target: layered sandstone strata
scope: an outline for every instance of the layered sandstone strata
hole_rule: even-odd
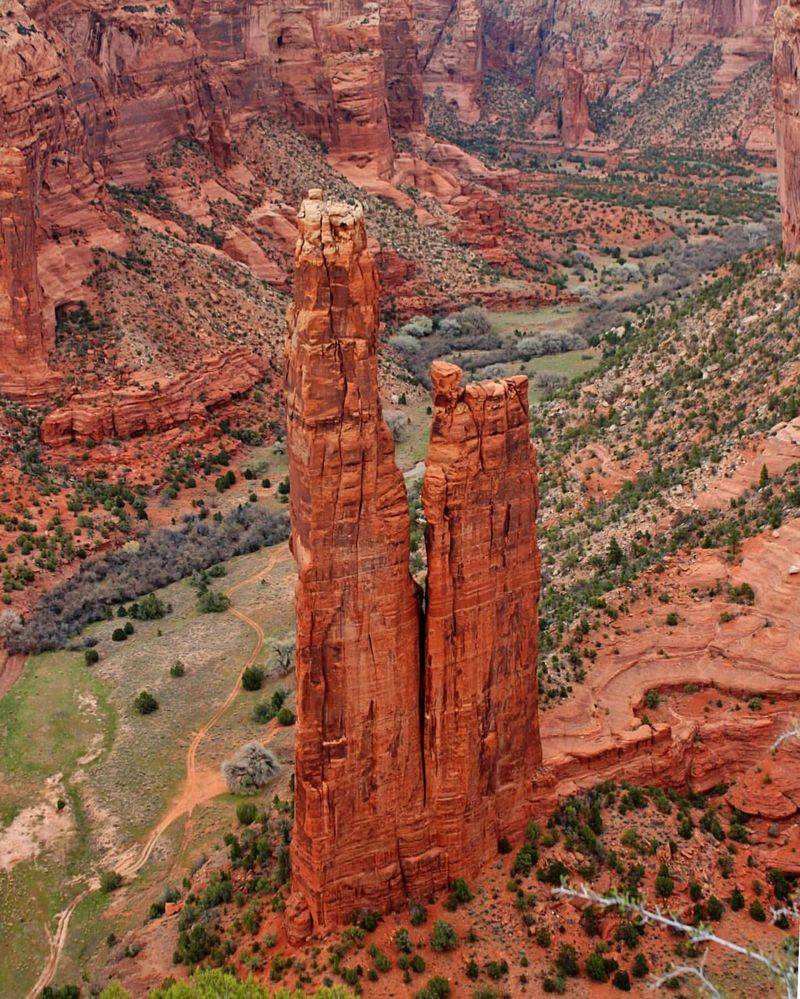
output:
[[[789,4],[778,8],[775,15],[775,30],[773,68],[773,88],[778,165],[778,187],[782,213],[784,250],[790,255],[800,251],[800,81],[798,77],[798,65],[800,61],[800,1],[792,0]]]
[[[527,377],[522,376],[462,386],[459,367],[437,360],[431,367],[434,413],[422,498],[427,527],[428,562],[424,693],[427,802],[439,842],[457,870],[469,870],[493,854],[500,836],[518,836],[529,816],[535,773],[541,762],[537,699],[537,603],[541,579],[535,527],[538,497],[536,461],[529,430]]]
[[[420,657],[419,596],[409,572],[408,510],[403,478],[395,463],[392,436],[382,418],[377,379],[378,287],[361,208],[326,201],[314,190],[299,210],[294,299],[289,309],[286,348],[287,430],[293,553],[297,562],[297,704],[295,804],[289,932],[307,930],[309,913],[316,927],[342,922],[361,906],[382,911],[401,905],[412,891],[425,892],[444,882],[442,864],[423,819],[423,782],[419,677]]]
[[[327,201],[315,190],[300,208],[293,305],[289,306],[286,351],[286,400],[293,552],[297,563],[297,715],[294,837],[292,843],[292,893],[286,913],[291,940],[350,918],[360,908],[386,911],[441,888],[456,875],[471,876],[496,853],[498,837],[518,834],[529,815],[541,752],[537,717],[536,630],[539,566],[535,529],[537,498],[535,456],[529,439],[527,381],[524,376],[462,388],[458,367],[436,363],[433,370],[436,413],[424,490],[429,560],[427,611],[409,571],[409,518],[404,481],[395,463],[392,437],[382,418],[377,379],[378,287],[361,208]]]
[[[54,345],[44,322],[42,295],[38,274],[35,224],[31,182],[24,154],[15,147],[0,148],[0,394],[24,401],[40,401],[57,386],[60,377],[48,368],[47,358]]]
[[[167,430],[187,422],[206,422],[209,411],[250,390],[264,376],[265,366],[261,359],[245,348],[235,348],[230,351],[207,358],[178,375],[160,383],[151,378],[147,384],[132,384],[124,388],[103,390],[73,396],[66,407],[51,411],[42,422],[41,437],[43,443],[51,445],[92,442],[97,443],[114,438],[129,438],[140,434]]]

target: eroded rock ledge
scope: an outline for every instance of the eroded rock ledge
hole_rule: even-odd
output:
[[[246,348],[235,348],[203,360],[176,376],[160,383],[151,379],[148,384],[127,386],[123,388],[103,390],[73,396],[65,407],[53,411],[46,416],[41,425],[41,438],[44,444],[55,445],[104,441],[113,438],[123,439],[145,433],[165,431],[187,422],[206,422],[208,412],[249,391],[264,375],[266,367],[262,360]]]

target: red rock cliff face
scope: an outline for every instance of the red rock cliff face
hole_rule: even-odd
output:
[[[419,44],[419,58],[426,93],[433,93],[441,88],[445,98],[456,105],[460,117],[467,122],[477,121],[479,114],[476,99],[481,80],[484,61],[483,20],[483,8],[480,0],[417,0],[416,15]]]
[[[427,801],[439,841],[451,861],[453,873],[474,870],[495,853],[499,836],[518,836],[529,816],[536,769],[541,763],[537,682],[537,607],[540,579],[535,523],[538,499],[535,456],[529,432],[527,378],[520,376],[461,387],[461,369],[437,360],[431,370],[435,406],[422,498],[427,527],[428,562],[425,665],[425,742]]]
[[[286,350],[287,432],[291,491],[292,548],[297,564],[297,699],[295,829],[292,845],[291,930],[302,932],[305,904],[316,927],[342,922],[361,906],[384,911],[401,905],[412,891],[427,892],[443,881],[441,860],[422,819],[423,795],[420,696],[419,596],[409,572],[408,508],[403,479],[395,463],[392,436],[382,418],[377,383],[377,272],[366,245],[366,233],[360,208],[322,200],[321,192],[312,192],[299,211],[294,300],[289,310]]]
[[[776,136],[778,160],[778,184],[782,213],[784,250],[790,255],[800,251],[800,4],[794,2],[789,5],[778,8],[775,15],[775,33],[773,71]]]
[[[421,80],[416,63],[416,41],[413,13],[409,0],[384,0],[380,3],[351,0],[329,5],[313,1],[291,5],[283,0],[212,3],[208,0],[181,0],[180,4],[228,93],[235,127],[265,108],[288,115],[303,131],[324,141],[334,155],[360,168],[371,164],[379,175],[387,176],[392,166],[391,128],[404,131],[419,127],[423,121]]]
[[[689,62],[705,44],[722,44],[725,64],[718,74],[720,83],[742,72],[746,65],[768,58],[771,42],[770,19],[777,0],[657,0],[649,5],[630,0],[482,0],[487,63],[494,69],[515,74],[535,84],[537,96],[544,101],[560,98],[570,81],[565,68],[572,65],[583,74],[586,99],[591,102],[624,94],[624,100],[636,99],[654,83]]]
[[[295,828],[292,844],[292,893],[286,915],[291,940],[346,920],[361,907],[386,911],[442,888],[454,876],[473,873],[496,853],[497,836],[518,834],[530,810],[536,769],[541,760],[537,713],[536,626],[539,568],[535,531],[537,497],[535,460],[529,438],[526,378],[459,388],[460,370],[451,365],[434,365],[436,415],[424,492],[429,527],[429,595],[422,667],[420,596],[409,572],[409,518],[404,481],[395,463],[393,440],[382,418],[377,383],[377,280],[360,208],[328,202],[315,190],[299,209],[294,300],[287,317],[286,388],[292,548],[297,564],[297,697]]]
[[[55,388],[59,379],[47,366],[47,355],[55,344],[45,328],[42,305],[42,293],[38,277],[34,215],[30,177],[23,152],[13,147],[0,149],[0,394],[26,401],[39,401]]]

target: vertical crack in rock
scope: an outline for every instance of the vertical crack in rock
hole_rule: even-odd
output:
[[[33,403],[43,401],[58,386],[59,376],[48,368],[47,358],[54,345],[53,333],[47,329],[43,312],[42,292],[38,276],[34,209],[31,179],[23,153],[15,147],[0,148],[0,393],[11,398]]]

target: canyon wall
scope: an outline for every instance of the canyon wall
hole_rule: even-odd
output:
[[[24,155],[17,147],[0,148],[0,395],[28,402],[42,401],[56,386],[60,378],[48,368],[47,358],[54,345],[53,337],[46,331],[37,264],[36,238],[31,180]]]
[[[462,858],[463,870],[494,854],[500,837],[518,838],[530,816],[535,773],[541,762],[537,698],[537,603],[540,586],[540,567],[536,540],[537,474],[528,416],[528,382],[525,376],[461,386],[462,371],[453,364],[436,360],[431,367],[434,411],[422,498],[427,527],[428,559],[424,691],[427,800],[439,841],[449,858]]]
[[[292,550],[297,563],[297,708],[294,836],[292,842],[292,891],[285,920],[291,940],[346,920],[359,909],[390,910],[443,888],[455,876],[473,874],[496,853],[498,836],[518,834],[530,812],[536,770],[541,760],[536,691],[536,609],[540,577],[535,528],[537,499],[535,459],[529,437],[526,378],[520,377],[460,389],[458,367],[435,365],[436,416],[424,493],[429,527],[429,608],[409,571],[409,515],[404,482],[395,462],[393,438],[382,418],[377,379],[378,287],[361,208],[327,200],[314,190],[299,210],[294,297],[287,316],[286,396]]]
[[[796,254],[800,248],[800,4],[796,1],[777,9],[775,16],[775,33],[773,71],[773,88],[778,165],[778,188],[782,214],[784,251],[788,254]]]
[[[588,101],[596,101],[624,91],[628,98],[642,94],[662,71],[670,73],[687,62],[707,43],[727,43],[731,57],[746,61],[768,58],[770,42],[770,20],[777,0],[713,0],[660,0],[647,6],[629,0],[483,0],[487,64],[535,82],[538,97],[562,93],[566,65],[575,64],[584,75]]]

